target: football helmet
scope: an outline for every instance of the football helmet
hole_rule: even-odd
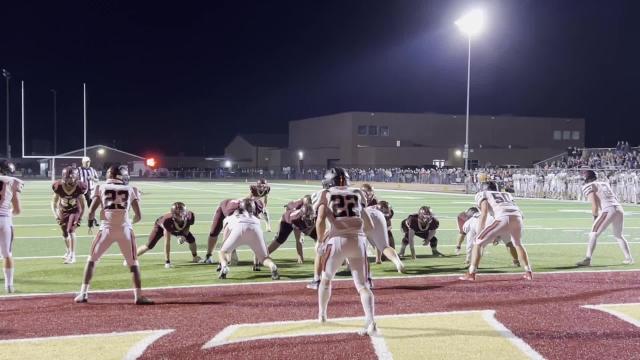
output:
[[[76,185],[79,177],[77,168],[75,168],[71,166],[66,166],[68,167],[63,168],[61,178],[64,184],[70,186]]]
[[[173,219],[177,221],[182,222],[186,221],[188,212],[186,206],[183,202],[176,202],[172,204],[171,208],[171,212]]]
[[[109,180],[120,182],[125,185],[128,184],[130,178],[128,168],[128,166],[124,165],[113,165],[108,168],[106,175],[106,179]]]
[[[482,189],[485,191],[498,191],[498,186],[496,182],[492,180],[489,180],[482,183]]]
[[[589,183],[597,180],[597,176],[595,172],[592,170],[584,170],[580,172],[580,174],[583,179],[585,183]]]
[[[381,200],[377,205],[378,210],[380,210],[385,216],[389,216],[391,212],[391,207],[387,201]]]
[[[255,201],[249,198],[245,198],[240,200],[239,209],[241,213],[246,212],[250,214],[255,216],[257,213]]]
[[[256,186],[259,191],[264,191],[264,190],[268,185],[267,180],[263,178],[261,178],[256,182]]]
[[[350,183],[350,178],[348,172],[344,168],[336,167],[337,168],[332,168],[327,171],[322,182],[323,188],[327,189],[332,187],[339,186],[348,186]]]
[[[464,212],[469,218],[474,216],[477,213],[479,213],[479,209],[478,208],[474,206],[475,207],[471,207]]]
[[[432,215],[432,214],[431,210],[429,206],[423,206],[419,209],[418,214],[419,221],[426,222],[431,219]]]
[[[0,163],[0,174],[3,175],[10,175],[14,173],[15,171],[15,165],[11,162],[8,160],[1,160]]]
[[[360,190],[364,192],[367,203],[369,203],[374,199],[375,195],[374,189],[373,188],[370,184],[366,183],[365,183],[361,185]]]
[[[85,156],[81,159],[81,163],[83,167],[88,167],[90,166],[90,162],[91,162],[90,158]]]

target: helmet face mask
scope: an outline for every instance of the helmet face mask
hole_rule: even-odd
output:
[[[15,165],[11,162],[8,160],[3,160],[1,161],[0,162],[0,175],[10,175],[14,173],[15,171]]]
[[[256,183],[256,188],[261,192],[265,190],[267,186],[267,182],[266,179],[260,178]]]
[[[430,220],[432,216],[432,213],[430,207],[426,206],[422,206],[419,210],[418,215],[419,220],[424,223]]]
[[[360,187],[360,189],[365,195],[365,197],[367,201],[367,203],[371,202],[375,196],[375,193],[373,188],[370,184],[366,183]]]
[[[77,184],[78,180],[78,171],[76,168],[72,167],[68,166],[70,167],[65,167],[62,172],[62,180],[65,185],[69,186],[73,186]]]
[[[325,174],[324,178],[322,181],[322,185],[325,190],[329,188],[339,186],[349,186],[350,182],[349,175],[344,168],[335,167],[337,168],[332,168],[328,170]]]
[[[174,202],[176,203],[172,204],[171,209],[172,218],[176,221],[182,222],[186,221],[187,217],[187,209],[185,204],[181,202]]]

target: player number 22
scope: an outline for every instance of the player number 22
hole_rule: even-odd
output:
[[[107,190],[104,192],[105,196],[105,209],[126,209],[125,203],[127,203],[129,194],[128,191],[117,190]]]
[[[354,210],[357,204],[357,196],[353,195],[331,195],[331,208],[333,213],[336,218],[341,217],[352,217],[356,216],[356,212]]]

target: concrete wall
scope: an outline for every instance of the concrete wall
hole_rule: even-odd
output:
[[[225,157],[231,160],[234,167],[249,168],[256,168],[256,148],[241,137],[237,136],[225,148]]]

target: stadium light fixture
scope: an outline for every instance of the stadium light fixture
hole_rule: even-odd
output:
[[[455,25],[459,28],[460,31],[467,35],[468,41],[467,81],[466,117],[465,126],[465,144],[463,154],[465,171],[468,170],[469,162],[469,114],[470,92],[470,78],[471,56],[471,38],[479,34],[484,29],[485,21],[484,11],[480,9],[477,9],[470,11],[455,21]]]
[[[454,153],[456,157],[461,157],[462,155],[462,151],[458,149],[456,149]]]
[[[229,168],[231,168],[232,164],[230,160],[226,160],[224,163],[224,167]]]
[[[298,154],[299,160],[303,160],[304,156],[304,152],[303,151],[299,151]]]
[[[149,167],[154,168],[156,166],[156,162],[154,158],[150,158],[146,159],[146,165]]]
[[[97,154],[101,156],[105,154],[105,152],[106,152],[104,148],[101,148],[97,150]]]

